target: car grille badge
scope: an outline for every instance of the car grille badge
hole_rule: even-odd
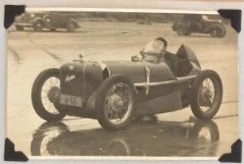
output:
[[[71,82],[74,78],[75,80],[75,77],[77,76],[73,75],[68,76],[70,75],[66,76],[65,81],[67,83]]]

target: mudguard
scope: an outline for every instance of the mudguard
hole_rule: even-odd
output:
[[[67,24],[72,23],[74,23],[76,27],[76,28],[80,28],[80,26],[77,21],[73,18],[71,18],[68,22]]]
[[[35,18],[31,20],[31,24],[33,25],[37,22],[39,21],[43,23],[42,24],[45,26],[45,21],[40,17],[35,17]]]
[[[223,33],[226,33],[226,30],[224,26],[218,23],[214,23],[216,24],[213,24],[207,28],[205,30],[206,33],[210,33],[212,29],[216,28],[220,29]]]

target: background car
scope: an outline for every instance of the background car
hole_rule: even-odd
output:
[[[215,16],[199,15],[193,15],[187,14],[189,15],[185,15],[180,19],[178,20],[173,24],[172,29],[177,32],[177,34],[181,36],[184,35],[189,35],[194,32],[200,33],[209,34],[213,37],[224,37],[226,34],[226,30],[223,24],[221,19]]]
[[[52,31],[56,31],[56,29],[61,28],[67,29],[67,31],[72,32],[73,32],[78,28],[80,28],[80,26],[74,16],[69,13],[62,13],[62,14],[58,12],[52,12],[48,13],[26,13],[16,18],[15,25],[16,30],[20,31],[24,30],[25,27],[30,27],[34,29],[34,31],[41,31],[45,28],[49,29]]]

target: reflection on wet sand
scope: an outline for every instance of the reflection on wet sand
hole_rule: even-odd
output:
[[[212,121],[207,122],[191,121],[180,122],[170,121],[159,121],[155,120],[152,122],[148,123],[137,121],[126,130],[114,132],[108,132],[102,129],[94,129],[86,130],[70,131],[68,126],[61,122],[51,123],[45,123],[40,126],[33,135],[33,139],[31,145],[31,154],[34,156],[58,155],[63,156],[95,156],[99,155],[104,156],[110,155],[111,156],[158,156],[215,156],[218,147],[219,135],[219,131],[217,125]]]

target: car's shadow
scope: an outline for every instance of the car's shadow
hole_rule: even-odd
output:
[[[33,135],[33,139],[31,143],[31,154],[34,156],[53,155],[67,156],[104,156],[108,155],[115,156],[117,155],[122,156],[215,156],[219,138],[219,131],[217,125],[212,121],[208,122],[190,121],[183,122],[167,121],[160,121],[154,120],[148,123],[136,121],[125,130],[113,132],[108,132],[101,128],[97,129],[84,130],[70,131],[68,126],[61,122],[51,123],[45,123],[40,126]]]

